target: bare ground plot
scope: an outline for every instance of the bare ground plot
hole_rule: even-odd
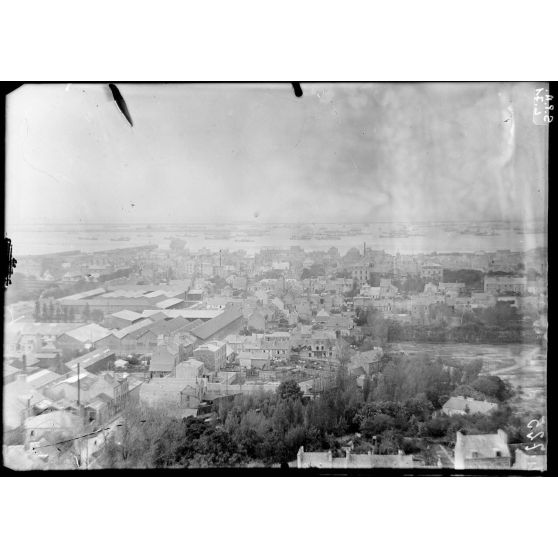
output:
[[[463,343],[453,344],[419,343],[406,342],[390,344],[389,349],[396,351],[403,351],[409,354],[426,353],[434,357],[440,356],[466,362],[481,357],[483,361],[483,373],[497,375],[503,380],[509,381],[516,390],[516,396],[509,402],[520,413],[528,413],[534,416],[545,414],[547,399],[546,376],[546,364],[532,366],[529,361],[536,355],[541,353],[540,347],[533,345],[509,344],[498,345],[482,344],[467,344]]]

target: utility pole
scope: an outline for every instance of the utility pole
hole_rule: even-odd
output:
[[[77,399],[78,413],[80,409],[80,364],[78,361],[77,366]]]

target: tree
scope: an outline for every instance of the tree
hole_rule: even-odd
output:
[[[453,308],[444,303],[439,304],[435,304],[430,306],[428,310],[428,314],[431,321],[440,323],[444,325],[447,324],[449,318],[451,318],[454,314]]]
[[[120,424],[123,424],[110,436],[105,445],[105,451],[103,455],[106,467],[128,467],[147,468],[157,466],[155,462],[158,456],[157,451],[161,452],[163,445],[167,444],[171,438],[180,439],[176,430],[173,437],[169,435],[171,430],[179,422],[166,415],[163,411],[156,409],[142,409],[134,407],[126,407],[122,415]],[[168,466],[173,463],[169,459]]]
[[[101,310],[97,309],[95,309],[90,312],[92,321],[96,322],[97,323],[101,323],[104,319],[104,314]]]
[[[363,399],[365,403],[368,399],[370,392],[371,388],[371,384],[370,379],[368,375],[365,375],[363,382]]]
[[[443,278],[444,282],[453,282],[464,283],[467,289],[481,290],[483,286],[483,272],[478,270],[466,269],[455,270],[445,269],[443,271]]]
[[[82,315],[83,320],[87,322],[90,318],[90,308],[88,303],[86,303]]]
[[[349,344],[344,340],[340,338],[335,340],[334,352],[335,356],[339,364],[339,367],[345,372],[349,363],[351,358],[351,350]]]
[[[354,319],[355,325],[360,326],[364,326],[366,323],[366,312],[365,310],[361,308],[357,308],[355,311],[355,317]]]
[[[381,344],[387,340],[388,332],[388,325],[381,312],[374,308],[370,307],[364,311],[361,311],[357,318],[357,325],[367,326],[371,335],[372,342],[376,342],[376,344]]]
[[[472,383],[479,375],[482,370],[483,366],[483,362],[482,358],[477,358],[472,361],[467,363],[464,368],[463,373],[463,378],[462,382],[466,384]]]
[[[393,429],[395,425],[395,421],[393,417],[382,413],[375,414],[363,420],[360,427],[362,434],[368,438],[383,433],[384,431]]]
[[[301,399],[303,394],[301,388],[295,380],[286,380],[279,385],[277,392],[279,399]]]
[[[303,268],[301,279],[302,280],[309,278],[317,277],[325,275],[325,270],[323,265],[317,264],[313,264],[308,268]]]
[[[352,287],[351,288],[345,295],[346,298],[353,298],[358,294],[359,290],[358,284],[356,279],[353,279]]]
[[[401,324],[395,320],[386,320],[387,326],[387,342],[392,342],[397,341],[402,339],[404,330]]]
[[[443,437],[447,435],[451,420],[449,417],[436,417],[424,423],[424,425],[421,429],[421,434],[427,436],[436,438]]]
[[[484,309],[481,316],[484,323],[488,325],[493,325],[503,327],[508,327],[513,323],[518,321],[519,315],[516,308],[505,302],[497,302],[495,306]]]
[[[41,318],[41,308],[40,301],[36,299],[35,303],[33,317],[34,317],[34,321],[39,322]]]
[[[460,396],[478,400],[487,400],[487,395],[473,388],[472,386],[464,384],[459,386],[452,392],[451,396]]]
[[[58,303],[55,310],[55,321],[60,322],[62,321],[63,314],[61,306]]]
[[[472,388],[490,397],[494,397],[500,401],[504,401],[510,397],[512,393],[510,388],[502,379],[497,376],[480,376],[471,384]]]
[[[373,350],[375,345],[374,346],[374,341],[371,336],[366,336],[363,340],[359,348],[360,348],[361,351],[366,351]]]
[[[401,446],[402,438],[400,434],[395,430],[386,430],[381,437],[379,449],[379,453],[383,455],[392,455],[397,453]]]
[[[70,322],[74,322],[75,320],[75,311],[73,306],[69,306],[71,307],[68,307],[68,318]]]

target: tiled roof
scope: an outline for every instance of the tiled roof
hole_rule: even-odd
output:
[[[153,333],[160,334],[169,334],[173,332],[181,329],[188,325],[188,321],[181,317],[177,317],[167,320],[161,320],[153,324],[151,328],[149,328]]]
[[[180,316],[186,319],[191,320],[200,319],[205,320],[209,320],[217,317],[225,312],[224,310],[220,309],[216,309],[184,308],[186,309],[166,310],[165,313],[168,317],[175,317]]]
[[[25,429],[68,429],[75,430],[76,434],[79,432],[81,425],[81,420],[78,416],[65,411],[54,411],[49,413],[27,418],[24,423]]]
[[[36,352],[35,354],[36,358],[41,359],[54,359],[58,357],[58,352]]]
[[[468,408],[470,414],[480,413],[485,414],[490,412],[498,407],[497,403],[477,400],[460,396],[451,397],[443,406],[443,411],[461,411],[465,412]]]
[[[74,359],[66,363],[66,367],[67,367],[73,370],[77,370],[77,364],[79,363],[82,369],[86,368],[104,359],[115,355],[114,351],[113,351],[108,348],[103,349],[98,349],[90,352],[86,354]]]
[[[175,305],[184,302],[182,299],[178,298],[169,298],[156,303],[156,306],[163,309],[170,308]]]
[[[79,293],[77,293],[64,297],[60,298],[59,300],[64,300],[73,301],[85,299],[100,295],[106,292],[104,288],[99,288]]]
[[[166,296],[166,294],[164,291],[160,290],[156,290],[144,294],[143,296],[144,296],[147,298],[153,298],[161,296]]]
[[[236,320],[242,318],[242,312],[235,308],[228,308],[223,313],[192,330],[191,333],[202,340],[207,340],[221,330],[228,326]]]
[[[141,387],[141,391],[142,395],[149,392],[154,393],[168,392],[173,393],[179,393],[191,384],[191,380],[187,378],[186,379],[165,377],[166,378],[154,378],[149,381],[144,383]]]
[[[77,383],[78,379],[78,377],[77,373],[73,375],[61,380],[59,384],[67,383],[68,384],[72,384]],[[81,384],[81,381],[88,377],[93,375],[85,370],[84,371],[80,371],[79,379]]]
[[[142,314],[129,310],[121,310],[121,311],[111,314],[112,317],[123,319],[132,322],[142,319]]]
[[[365,366],[368,368],[367,364],[375,363],[379,362],[382,356],[383,352],[380,350],[368,350],[370,351],[359,352],[353,355],[350,362],[351,366]]]
[[[43,322],[39,323],[21,323],[21,328],[20,330],[22,335],[33,335],[37,334],[42,335],[59,335],[74,330],[80,326],[85,325],[80,323],[48,323]]]
[[[97,324],[92,324],[88,324],[76,329],[65,332],[67,333],[65,334],[83,343],[89,342],[94,343],[108,336],[111,332],[111,331]]]
[[[37,372],[26,377],[26,381],[32,388],[39,389],[44,386],[50,383],[62,378],[62,376],[48,369],[44,369]]]
[[[121,339],[128,335],[143,329],[154,322],[151,319],[147,318],[138,322],[126,327],[119,330],[113,331],[113,334],[119,339]]]
[[[268,355],[263,350],[259,350],[257,351],[241,351],[238,356],[239,359],[268,360]]]
[[[152,372],[169,372],[173,370],[175,366],[175,356],[165,346],[161,346],[156,349],[151,358],[149,370]]]
[[[208,350],[214,352],[218,351],[221,347],[225,346],[227,344],[220,342],[216,341],[212,341],[199,346],[194,350],[194,354],[201,351]]]

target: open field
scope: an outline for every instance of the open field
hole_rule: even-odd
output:
[[[512,344],[500,345],[478,344],[452,344],[418,343],[403,342],[390,344],[389,349],[397,351],[403,351],[409,354],[426,353],[434,357],[439,356],[448,357],[465,362],[478,358],[483,358],[483,374],[494,374],[507,381],[516,389],[516,395],[510,402],[519,413],[526,413],[538,416],[545,414],[547,402],[546,361],[540,365],[533,365],[529,362],[534,356],[541,353],[541,347],[534,345],[524,345]]]

